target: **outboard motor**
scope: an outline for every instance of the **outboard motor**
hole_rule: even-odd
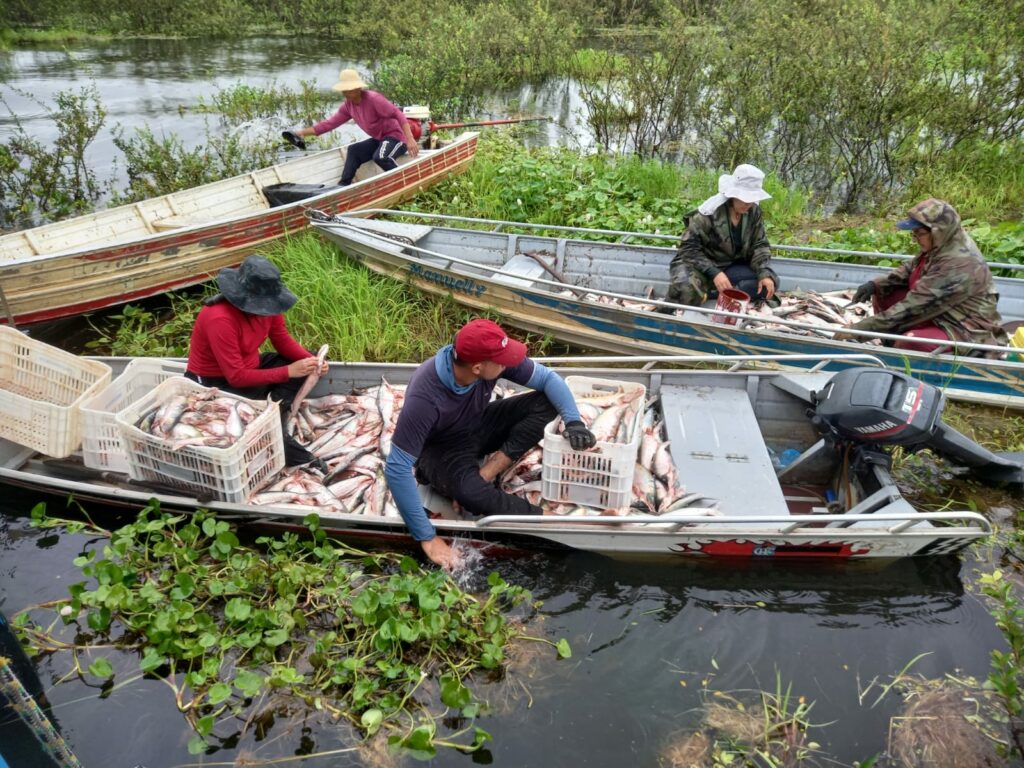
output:
[[[942,391],[900,372],[876,368],[851,368],[835,374],[823,388],[814,394],[815,409],[812,421],[822,434],[838,442],[901,446],[912,451],[927,448],[955,464],[966,467],[987,480],[1001,483],[1024,484],[1024,454],[995,454],[941,421],[946,396]]]

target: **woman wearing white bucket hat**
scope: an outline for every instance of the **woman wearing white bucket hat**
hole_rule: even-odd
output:
[[[332,88],[342,93],[345,99],[334,115],[310,127],[283,132],[284,137],[293,143],[304,146],[301,137],[326,133],[353,119],[370,138],[349,145],[346,149],[346,159],[340,183],[343,187],[351,184],[358,168],[364,163],[372,159],[382,170],[388,171],[397,167],[395,160],[407,151],[411,157],[417,157],[419,148],[407,119],[399,108],[378,92],[368,89],[366,84],[354,69],[341,69],[339,80]]]
[[[735,288],[765,300],[772,300],[778,288],[779,279],[770,266],[770,252],[760,208],[757,203],[772,196],[763,190],[764,173],[753,165],[741,164],[732,173],[719,176],[719,193],[709,198],[688,218],[687,227],[670,267],[670,285],[666,299],[671,302],[689,305],[702,305],[712,292]]]

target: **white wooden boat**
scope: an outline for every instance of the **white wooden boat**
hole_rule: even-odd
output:
[[[643,384],[662,410],[676,470],[687,491],[697,494],[692,506],[662,515],[602,516],[598,510],[586,516],[492,516],[471,520],[451,516],[434,521],[441,535],[482,547],[563,547],[625,557],[870,558],[952,553],[991,533],[986,518],[972,511],[921,512],[904,499],[892,478],[887,453],[860,438],[835,443],[824,438],[808,413],[814,410],[813,392],[824,389],[833,376],[821,370],[835,359],[799,360],[811,367],[805,372],[770,370],[771,358],[733,359],[731,370],[663,369],[652,359],[647,369],[577,367],[586,359],[547,360],[553,367],[570,361],[569,373]],[[302,528],[302,517],[318,508],[268,504],[209,502],[172,489],[146,487],[116,472],[102,472],[68,460],[50,459],[6,440],[0,440],[0,482],[38,492],[111,506],[139,507],[155,496],[164,509],[191,510],[204,505],[222,516],[266,525]],[[392,386],[406,383],[416,366],[334,363],[313,392],[315,396],[377,385],[383,376]],[[401,518],[321,511],[322,526],[346,537],[410,542]],[[870,356],[858,355],[842,362],[871,366],[870,370],[891,373]],[[799,451],[799,458],[782,468],[771,457],[787,449]],[[128,362],[124,359],[104,359],[117,373]]]
[[[309,206],[334,212],[397,203],[453,173],[463,171],[475,154],[478,134],[466,132],[440,149],[421,151],[417,158],[400,157],[398,168],[384,174],[375,163],[364,163],[350,187],[337,186],[345,160],[346,147],[312,153],[246,174],[131,204],[0,236],[0,323],[23,325],[58,319],[155,295],[206,281],[223,267],[236,265],[247,255],[275,239],[307,226],[303,211]],[[269,197],[288,201],[273,206]]]
[[[765,318],[719,312],[711,306],[686,308],[653,298],[666,296],[670,263],[679,236],[606,231],[376,210],[314,222],[318,230],[347,254],[369,268],[480,311],[495,311],[517,327],[586,348],[625,354],[748,355],[790,353],[818,355],[871,351],[892,367],[950,391],[951,396],[999,405],[1024,406],[1024,364],[1020,358],[1021,350],[957,342],[928,354],[833,339],[819,327],[782,318],[772,322],[783,330],[753,327]],[[785,291],[806,290],[825,292],[856,286],[891,269],[883,266],[790,258],[788,254],[810,249],[784,246],[772,261]],[[998,277],[999,309],[1004,321],[1024,321],[1024,279]],[[863,339],[892,342],[905,336],[863,333]],[[875,258],[900,259],[908,256],[831,251]],[[651,310],[654,305],[686,310],[678,314],[662,314]],[[735,326],[715,321],[722,317],[735,319]],[[657,245],[632,244],[633,240],[662,243]],[[1020,265],[999,264],[1006,269],[1021,269]],[[372,220],[355,217],[373,214]]]

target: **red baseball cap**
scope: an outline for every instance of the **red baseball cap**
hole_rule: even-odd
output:
[[[453,342],[457,360],[470,364],[491,361],[507,367],[514,367],[525,359],[527,352],[526,345],[514,339],[510,339],[500,326],[490,320],[478,318],[467,323],[457,333]]]

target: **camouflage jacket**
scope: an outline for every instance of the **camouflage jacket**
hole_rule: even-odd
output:
[[[740,219],[742,246],[738,254],[734,252],[729,223],[729,204],[723,204],[710,216],[699,213],[693,214],[683,235],[669,271],[675,275],[677,265],[686,264],[692,271],[702,274],[709,282],[724,268],[737,261],[747,261],[759,279],[770,277],[778,284],[778,279],[769,266],[771,256],[760,207],[755,205]]]
[[[876,291],[881,299],[896,289],[908,289],[910,274],[924,260],[923,271],[906,297],[886,310],[852,325],[856,329],[900,334],[919,324],[932,322],[956,340],[1005,346],[1008,342],[997,307],[998,295],[988,266],[975,243],[961,227],[959,214],[949,204],[937,199],[928,199],[909,210],[912,217],[928,225],[932,231],[933,249],[919,253],[912,261],[904,263],[888,275],[875,281]]]

